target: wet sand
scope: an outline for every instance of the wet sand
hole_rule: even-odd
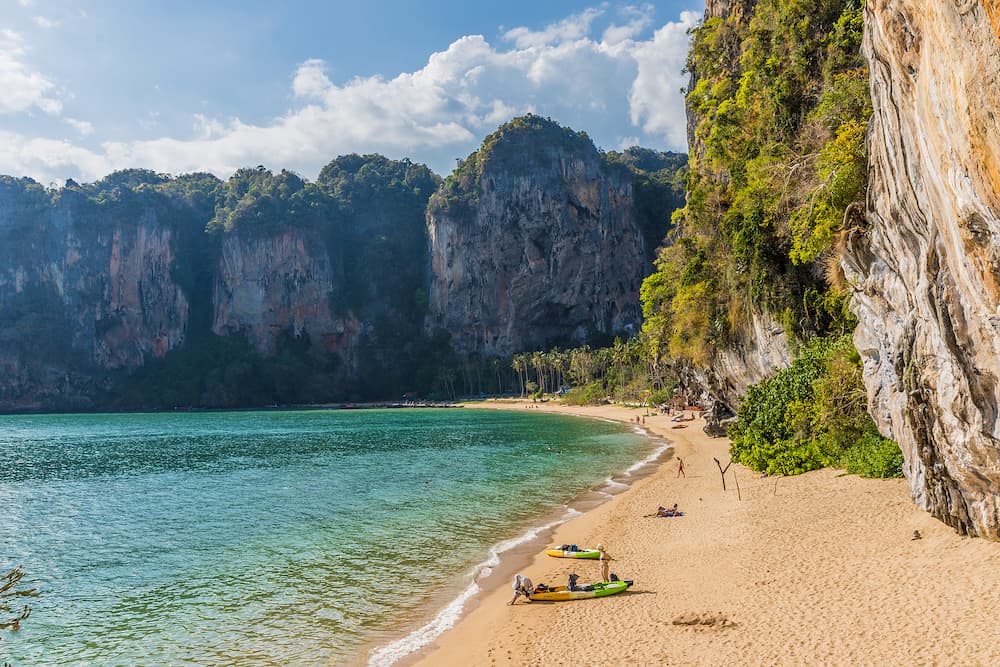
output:
[[[512,592],[506,580],[483,592],[458,623],[408,663],[427,665],[717,665],[731,662],[766,665],[841,664],[985,665],[1000,664],[993,609],[1000,600],[1000,544],[960,536],[913,505],[903,480],[864,480],[831,468],[795,477],[763,477],[735,464],[727,471],[725,492],[715,457],[725,466],[729,460],[728,441],[704,436],[700,418],[677,430],[668,416],[648,416],[644,427],[675,442],[675,456],[684,460],[686,476],[678,478],[675,457],[616,497],[556,529],[550,543],[605,544],[614,561],[611,571],[636,583],[627,593],[605,598],[561,603],[523,602],[507,607]],[[581,575],[581,582],[598,579],[597,562],[550,558],[540,550],[521,570],[537,583],[564,584],[570,571]],[[644,411],[619,406],[571,407],[547,402],[536,409],[632,422]],[[660,506],[677,503],[687,515],[676,518],[643,518]],[[524,409],[524,401],[471,403],[476,408]],[[916,529],[923,539],[911,539]]]

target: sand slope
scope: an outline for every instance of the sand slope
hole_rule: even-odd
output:
[[[684,459],[687,477],[678,480],[673,459],[622,495],[557,529],[553,543],[604,544],[616,559],[611,571],[637,582],[629,592],[607,598],[572,602],[505,605],[511,594],[509,584],[486,594],[478,605],[419,658],[422,665],[715,665],[731,663],[758,665],[843,664],[1000,665],[995,612],[1000,598],[1000,544],[961,537],[913,506],[903,480],[865,480],[829,469],[795,477],[763,478],[740,466],[730,468],[725,493],[713,456],[728,463],[728,441],[704,436],[700,420],[676,431],[666,415],[646,418],[646,427],[675,441],[675,454]],[[584,580],[597,579],[599,564],[540,556],[522,570],[537,582],[562,583],[573,570]],[[618,407],[570,408],[547,404],[542,409],[630,421],[643,411]],[[641,518],[661,504],[677,502],[687,515],[669,519]],[[911,540],[914,529],[920,531],[924,539]],[[677,626],[678,619],[698,624]],[[506,408],[524,409],[521,402]]]

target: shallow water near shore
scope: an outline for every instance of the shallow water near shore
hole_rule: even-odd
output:
[[[28,584],[41,590],[29,619],[0,643],[0,655],[14,664],[207,664],[310,664],[347,660],[375,638],[424,616],[454,590],[463,590],[505,550],[524,540],[528,528],[567,512],[566,503],[649,455],[656,445],[622,424],[519,411],[427,410],[313,411],[100,415],[0,416],[0,568],[23,564]]]

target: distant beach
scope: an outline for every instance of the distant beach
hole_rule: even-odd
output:
[[[1000,648],[995,641],[995,619],[987,610],[1000,591],[1000,544],[960,536],[913,505],[904,480],[866,480],[829,468],[794,477],[763,477],[734,463],[727,472],[725,492],[716,458],[724,468],[729,461],[728,440],[707,438],[698,419],[677,430],[667,415],[646,416],[645,429],[675,442],[675,456],[683,459],[686,476],[678,478],[675,457],[613,499],[554,529],[550,543],[604,544],[615,560],[611,571],[636,582],[629,592],[599,600],[505,605],[511,596],[509,577],[492,581],[486,591],[469,601],[469,612],[423,652],[398,664],[431,665],[659,665],[778,664],[1000,664]],[[561,585],[572,571],[585,581],[597,579],[598,564],[547,557],[536,543],[534,554],[523,554],[517,568],[537,582]],[[541,402],[536,409],[633,423],[645,411],[617,406],[575,407]],[[678,518],[645,518],[658,507],[677,503],[686,515]],[[470,406],[524,410],[524,402],[487,401]]]

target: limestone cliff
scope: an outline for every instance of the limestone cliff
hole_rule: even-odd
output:
[[[96,199],[73,185],[51,192],[28,180],[5,179],[0,185],[0,364],[0,409],[64,404],[87,407],[103,369],[136,368],[149,358],[160,357],[183,343],[188,314],[188,300],[171,275],[175,252],[172,229],[160,218],[166,205],[157,194],[118,193],[118,197]]]
[[[746,394],[749,387],[773,375],[776,370],[788,367],[791,363],[793,356],[787,332],[769,313],[755,310],[750,314],[746,330],[740,332],[726,346],[715,351],[710,364],[696,365],[681,362],[675,365],[675,370],[680,380],[679,390],[689,402],[703,405],[708,411],[708,431],[714,436],[724,435],[725,431],[717,426],[719,422],[734,416],[740,400]]]
[[[457,350],[499,356],[561,344],[581,343],[596,335],[630,335],[637,330],[641,316],[637,295],[647,267],[643,237],[635,219],[631,177],[625,168],[607,166],[588,138],[533,115],[509,123],[485,140],[483,147],[467,159],[431,200],[427,215],[432,279],[430,293],[431,325],[449,331]]]
[[[715,435],[724,435],[724,429],[718,428],[718,422],[734,415],[739,402],[750,386],[760,382],[791,363],[792,355],[788,333],[765,303],[752,303],[745,306],[743,320],[722,345],[713,344],[701,363],[692,363],[681,353],[671,363],[680,381],[679,391],[692,401],[708,407],[710,430]],[[692,51],[687,64],[690,74],[689,89],[696,97],[689,97],[687,107],[688,140],[692,170],[696,179],[726,186],[733,180],[723,160],[706,157],[706,128],[710,130],[725,123],[714,117],[716,104],[698,108],[697,93],[700,82],[720,87],[719,81],[730,77],[737,81],[742,73],[742,42],[754,17],[757,0],[706,0],[703,22],[714,35],[711,39],[717,43],[710,55]],[[706,235],[697,209],[708,209],[703,201],[690,202],[668,244],[687,236]],[[723,227],[723,213],[718,210],[706,216],[713,235]],[[728,197],[715,195],[712,206],[729,205]],[[746,273],[745,262],[730,262],[738,267],[736,273]],[[734,151],[745,150],[745,146],[734,140]],[[772,243],[777,247],[784,241]]]
[[[872,229],[852,235],[846,268],[857,289],[851,304],[860,322],[854,340],[863,357],[871,410],[883,434],[896,440],[904,451],[905,471],[915,503],[962,532],[1000,540],[1000,380],[1000,92],[1000,8],[994,0],[926,3],[915,0],[867,0],[864,52],[870,63],[874,115],[868,140],[871,164],[867,212]]]
[[[274,355],[283,339],[305,337],[328,352],[341,352],[351,368],[356,365],[355,350],[360,327],[356,319],[333,316],[329,297],[335,285],[344,279],[332,264],[326,248],[318,234],[313,231],[293,228],[276,230],[274,234],[232,234],[223,239],[213,294],[214,311],[213,332],[221,336],[241,334],[263,355]]]

